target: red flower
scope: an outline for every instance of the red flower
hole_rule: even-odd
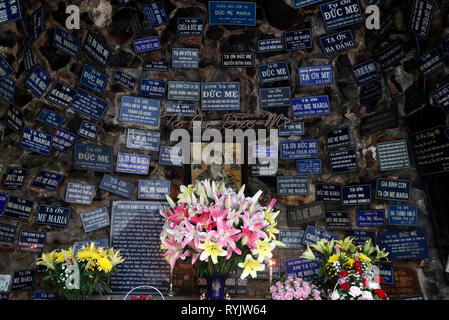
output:
[[[347,277],[348,275],[348,271],[346,270],[342,270],[339,274],[340,277]]]
[[[376,295],[380,297],[382,299],[386,299],[387,297],[386,293],[381,289],[376,289],[375,291]]]
[[[145,296],[141,296],[137,297],[133,296],[132,295],[131,300],[152,300],[149,296],[148,298]]]
[[[345,283],[341,285],[341,288],[344,290],[349,290],[349,285],[346,281]]]
[[[356,268],[355,273],[359,273],[357,274],[362,275],[362,270],[361,269],[357,269]]]
[[[356,261],[353,263],[353,267],[356,268],[360,268],[362,264],[362,262],[360,261]]]
[[[383,282],[383,278],[380,276],[375,276],[374,279],[374,281],[380,284]]]
[[[368,284],[368,280],[366,279],[364,279],[362,283],[364,284],[362,285],[366,287]]]

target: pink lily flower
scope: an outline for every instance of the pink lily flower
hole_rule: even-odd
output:
[[[209,232],[209,236],[218,238],[218,246],[221,250],[224,246],[229,245],[233,251],[240,255],[241,253],[240,249],[237,248],[235,241],[238,241],[239,237],[237,234],[241,232],[241,231],[233,227],[233,221],[224,221],[223,218],[218,218],[217,223],[217,231],[213,230]]]
[[[184,234],[185,238],[182,242],[182,246],[184,247],[189,244],[193,247],[198,247],[199,243],[205,240],[207,233],[205,232],[201,232],[202,228],[200,224],[195,225],[195,226],[190,223],[186,221],[185,220],[184,226],[185,224],[185,228],[180,229],[180,232]]]

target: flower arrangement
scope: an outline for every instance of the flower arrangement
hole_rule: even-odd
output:
[[[240,189],[238,193],[222,184],[218,185],[214,182],[206,181],[196,181],[195,185],[181,186],[176,204],[167,194],[167,200],[171,207],[161,211],[165,222],[160,237],[165,256],[172,269],[178,259],[185,260],[197,265],[197,271],[199,275],[230,274],[242,269],[241,279],[245,279],[249,275],[256,279],[257,272],[266,269],[263,263],[271,260],[272,252],[276,246],[283,246],[282,242],[276,241],[276,236],[279,232],[276,228],[276,218],[280,211],[273,211],[276,200],[271,200],[267,207],[260,206],[258,200],[263,191],[259,191],[252,197],[245,197],[244,193],[245,185]]]
[[[107,292],[109,288],[109,281],[112,274],[118,271],[115,266],[125,261],[121,256],[119,251],[112,248],[107,249],[100,247],[96,247],[93,242],[88,246],[83,246],[79,252],[75,255],[73,246],[67,249],[55,250],[48,253],[43,253],[36,263],[36,265],[43,265],[47,267],[47,274],[42,280],[53,280],[59,291],[66,299],[71,300],[89,299],[94,293],[103,294]]]
[[[377,273],[378,269],[375,265],[387,257],[388,253],[381,249],[377,246],[373,247],[371,239],[367,240],[363,246],[357,246],[353,244],[354,239],[348,237],[343,240],[335,241],[328,241],[322,238],[311,247],[322,255],[319,258],[315,255],[309,245],[301,257],[315,261],[320,264],[319,276],[323,279],[323,283],[330,283],[333,287],[329,296],[333,300],[383,300],[388,298],[380,286],[382,279]]]
[[[284,276],[272,286],[270,287],[270,291],[269,298],[275,300],[322,300],[323,297],[326,297],[324,290],[317,285],[291,275],[287,276]]]

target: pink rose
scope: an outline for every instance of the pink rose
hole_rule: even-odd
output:
[[[293,294],[291,292],[287,292],[285,295],[285,299],[288,300],[292,300],[293,298]]]
[[[347,282],[346,281],[344,278],[339,278],[338,281],[339,284],[342,285]]]

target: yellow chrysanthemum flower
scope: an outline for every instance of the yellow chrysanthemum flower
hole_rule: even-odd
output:
[[[371,262],[371,259],[369,257],[362,253],[359,253],[359,260],[369,262]]]
[[[109,273],[112,269],[112,264],[109,259],[105,258],[101,258],[97,260],[97,266],[100,271],[104,271],[107,273]]]
[[[335,254],[331,256],[328,261],[332,263],[333,262],[335,262],[339,260],[339,256],[336,254]]]

